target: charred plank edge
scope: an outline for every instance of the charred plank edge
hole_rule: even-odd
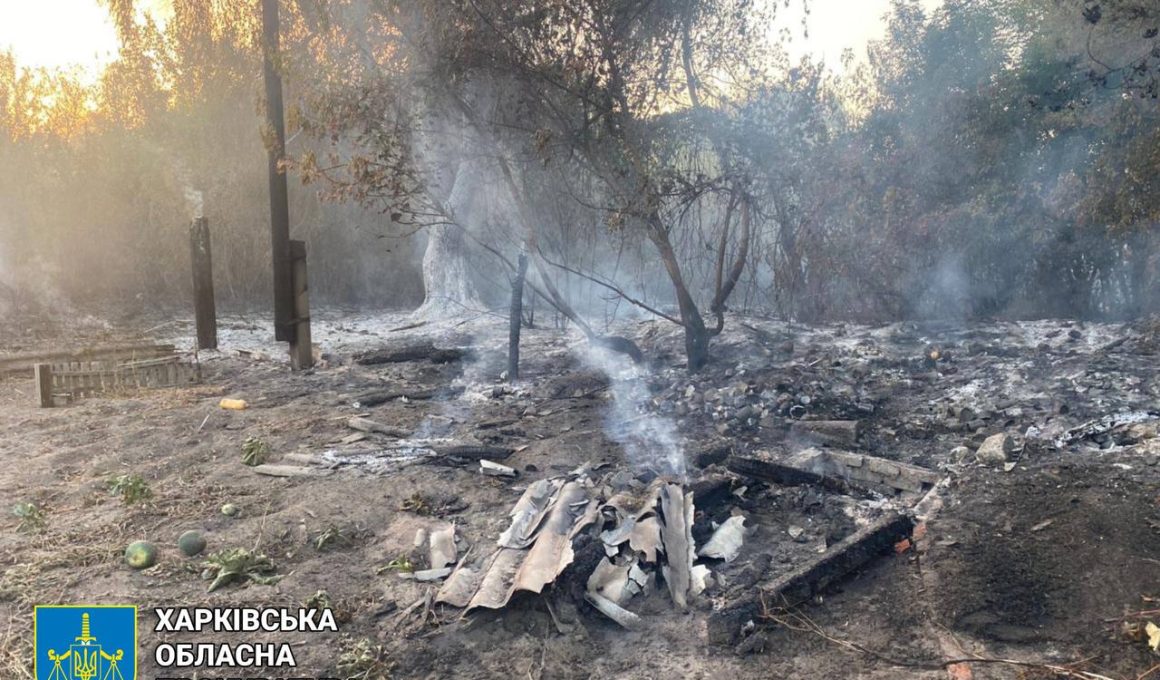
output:
[[[463,393],[464,387],[441,387],[439,388],[416,388],[369,392],[358,396],[352,401],[360,408],[373,407],[389,402],[405,398],[411,401],[420,401],[455,397]]]
[[[468,351],[456,348],[442,349],[429,342],[418,344],[370,351],[356,356],[354,360],[356,364],[366,366],[408,362],[427,361],[438,364],[456,362],[468,356]]]
[[[736,641],[744,625],[749,621],[759,624],[766,608],[797,606],[841,580],[876,557],[892,552],[897,542],[911,536],[915,523],[909,514],[892,513],[882,517],[833,546],[816,558],[786,574],[745,594],[711,615],[708,622],[709,641],[715,644],[730,644]]]
[[[700,468],[705,468],[715,464],[720,464],[726,461],[733,452],[733,444],[725,443],[711,446],[699,451],[694,457],[694,464]]]
[[[832,445],[848,449],[856,448],[858,440],[864,428],[861,420],[799,420],[792,423],[790,427],[790,434],[794,436],[821,444]]]
[[[749,457],[732,456],[726,460],[726,469],[740,475],[787,486],[817,485],[834,492],[846,494],[858,490],[846,481],[778,462]]]
[[[432,462],[464,463],[479,461],[485,459],[493,461],[504,460],[513,455],[514,449],[499,447],[475,445],[455,445],[457,446],[437,447],[432,448],[438,458]]]
[[[730,495],[732,478],[724,475],[706,477],[691,484],[689,489],[694,495],[694,505],[697,510],[708,509],[727,500]]]

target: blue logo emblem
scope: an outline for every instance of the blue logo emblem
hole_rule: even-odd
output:
[[[136,680],[137,624],[136,606],[92,606],[36,606],[34,615],[35,667],[35,680]]]

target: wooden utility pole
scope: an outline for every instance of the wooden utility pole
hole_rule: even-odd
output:
[[[526,254],[521,253],[518,259],[518,269],[516,278],[513,284],[510,307],[509,330],[508,377],[509,382],[515,382],[519,376],[519,349],[522,319],[523,294],[528,262]]]
[[[277,341],[294,341],[294,332],[291,322],[293,315],[293,290],[289,248],[290,237],[287,178],[280,164],[285,151],[284,105],[280,73],[279,0],[261,0],[262,14],[266,124],[268,152],[268,160],[275,323],[275,336]]]
[[[197,339],[197,349],[217,349],[217,337],[216,314],[212,267],[212,256],[210,236],[207,218],[199,217],[193,220],[190,229],[190,240]]]
[[[290,250],[290,258],[293,286],[294,315],[293,322],[293,338],[290,342],[291,365],[294,370],[303,370],[313,366],[313,350],[310,326],[309,291],[307,275],[307,256],[305,241],[291,240],[289,244]]]
[[[53,394],[53,380],[52,375],[51,364],[40,364],[34,365],[34,373],[37,403],[41,408],[53,407],[55,404]]]

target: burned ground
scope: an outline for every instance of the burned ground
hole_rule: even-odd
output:
[[[3,677],[29,677],[31,605],[58,602],[134,602],[141,607],[142,678],[155,674],[152,606],[297,606],[326,597],[340,620],[340,634],[299,634],[293,639],[299,665],[313,672],[383,671],[393,677],[694,677],[941,678],[948,672],[932,667],[957,654],[1080,666],[1112,677],[1141,678],[1158,660],[1123,628],[1160,595],[1160,445],[1153,420],[1067,433],[1099,417],[1158,409],[1154,333],[1148,328],[1066,323],[798,327],[753,320],[720,338],[715,363],[691,379],[679,364],[681,337],[669,327],[648,323],[617,329],[644,347],[652,365],[629,380],[592,361],[577,337],[549,329],[526,329],[521,384],[502,383],[504,330],[484,320],[463,327],[427,325],[392,333],[402,316],[320,314],[316,334],[326,362],[314,371],[291,375],[259,325],[232,320],[222,332],[222,353],[201,354],[203,385],[92,397],[52,410],[35,408],[28,377],[0,380],[1,502],[36,504],[44,527],[22,527],[10,516],[0,542],[0,613],[4,618]],[[736,561],[710,564],[716,582],[682,614],[661,587],[628,605],[645,619],[641,631],[624,631],[579,599],[593,556],[578,539],[574,569],[540,595],[521,593],[505,609],[463,612],[431,601],[437,586],[404,579],[402,565],[425,568],[415,531],[453,521],[463,550],[488,550],[508,524],[508,512],[528,484],[588,465],[599,492],[637,488],[665,465],[666,450],[650,460],[632,459],[615,427],[628,397],[637,418],[671,423],[688,462],[689,485],[716,479],[715,493],[699,506],[694,535],[699,545],[730,513],[743,513],[751,530]],[[707,626],[715,611],[792,571],[904,501],[871,490],[783,485],[731,473],[730,460],[756,455],[780,461],[815,443],[793,422],[860,420],[855,451],[938,472],[942,505],[909,550],[877,557],[791,613],[768,610],[730,644],[711,643]],[[477,464],[447,456],[395,464],[358,452],[394,450],[403,442],[374,432],[355,442],[347,421],[356,414],[439,446],[472,443],[512,450],[501,462],[519,471],[516,479],[480,475]],[[202,530],[212,551],[241,546],[270,556],[281,579],[276,585],[233,585],[208,593],[200,558],[183,558],[173,542],[186,529]],[[129,334],[96,323],[62,328],[12,325],[2,331],[5,348],[22,350],[146,339],[187,344],[181,324]],[[439,363],[423,359],[365,366],[351,360],[364,351],[422,343],[475,348],[474,357]],[[240,461],[247,436],[266,443],[272,464],[317,460],[321,476],[281,478],[258,475]],[[160,564],[138,573],[123,563],[123,547],[140,538],[161,546]],[[130,506],[108,491],[111,477],[140,474],[153,496]],[[997,432],[1013,435],[1008,465],[976,463],[973,451]],[[975,663],[974,677],[1050,677],[1042,669]],[[222,397],[246,399],[247,410],[221,410]],[[360,396],[392,394],[376,406],[354,407]],[[854,641],[892,661],[854,651],[834,641]],[[235,518],[220,513],[227,502],[241,509]],[[365,651],[363,666],[351,666],[355,651]]]

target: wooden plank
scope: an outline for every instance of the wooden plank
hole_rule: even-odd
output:
[[[252,471],[260,475],[276,477],[316,477],[325,476],[332,474],[332,470],[326,469],[293,465],[264,464],[251,467]]]
[[[44,408],[54,407],[53,394],[53,377],[50,364],[37,364],[34,368],[34,375],[36,390],[36,396],[39,407]]]
[[[56,364],[72,364],[80,361],[142,359],[159,357],[174,354],[175,346],[166,344],[140,344],[89,348],[69,351],[31,352],[18,353],[0,357],[0,375],[24,373],[32,375],[35,365],[39,363]]]

